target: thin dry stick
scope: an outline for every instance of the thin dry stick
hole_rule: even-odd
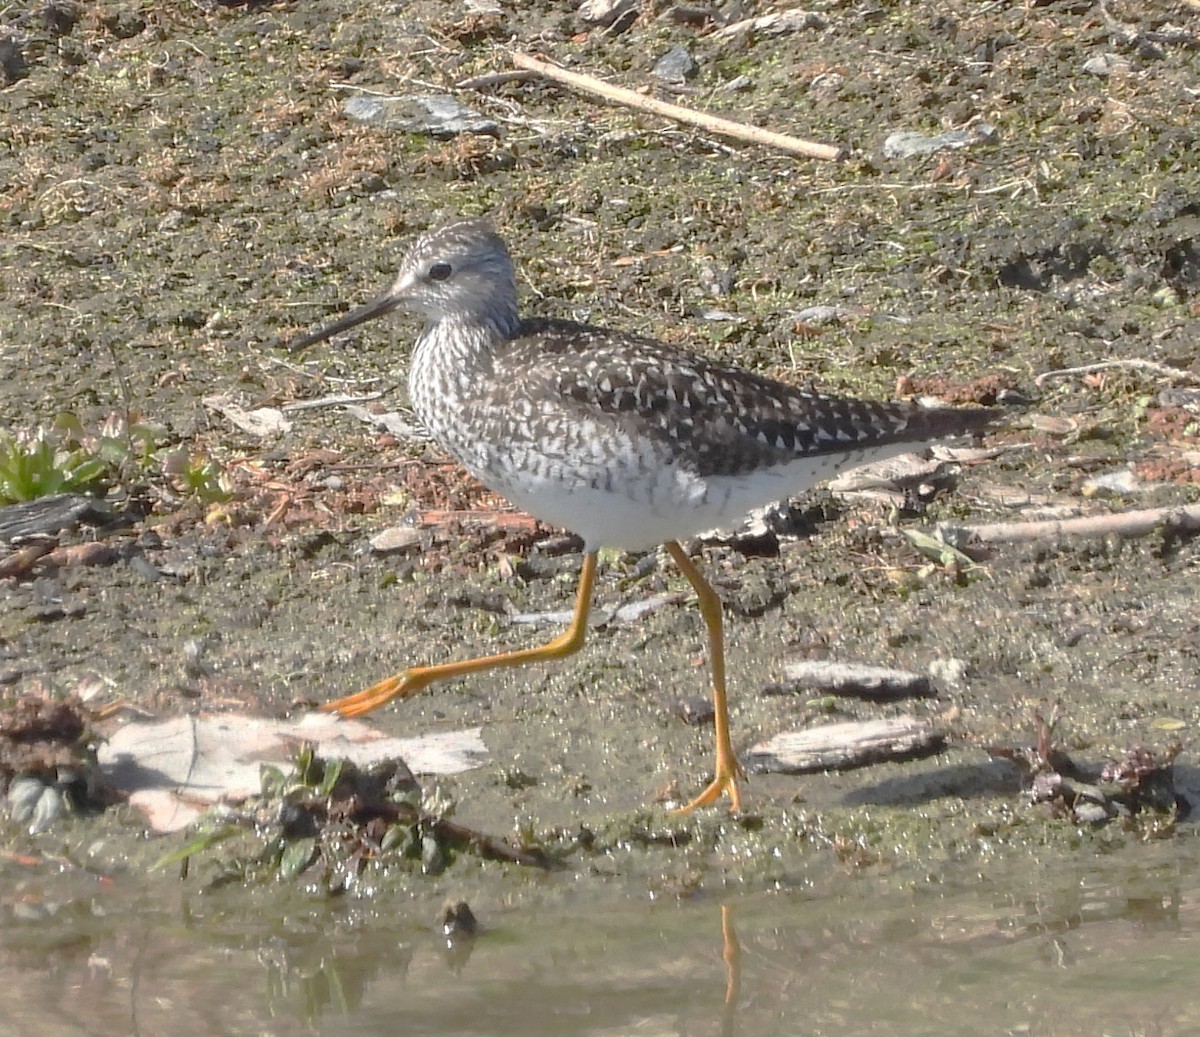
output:
[[[476,76],[461,80],[455,84],[456,89],[467,89],[482,90],[512,82],[525,80],[531,78],[531,74],[526,71],[505,71]]]
[[[1186,531],[1200,529],[1200,505],[1176,507],[1172,506],[1064,520],[1049,520],[1018,523],[1001,523],[958,527],[958,530],[971,536],[975,541],[985,543],[1020,543],[1044,541],[1069,536],[1097,537],[1111,534],[1127,538],[1134,538],[1146,535],[1163,526]]]
[[[1092,373],[1099,370],[1113,368],[1126,368],[1147,370],[1157,375],[1175,380],[1200,383],[1200,377],[1191,372],[1171,367],[1150,360],[1135,358],[1102,361],[1078,367],[1045,372],[1034,379],[1035,385],[1041,386],[1048,379]]]
[[[813,142],[736,122],[644,96],[630,90],[612,85],[590,76],[570,71],[520,52],[514,52],[512,59],[515,65],[586,92],[600,96],[611,101],[678,121],[698,126],[708,131],[737,139],[763,144],[806,157],[835,161],[844,157],[843,148]]]

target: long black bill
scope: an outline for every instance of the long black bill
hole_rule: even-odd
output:
[[[359,308],[352,311],[333,323],[291,342],[287,347],[290,352],[299,351],[358,325],[391,312],[399,306],[400,300],[389,291]]]

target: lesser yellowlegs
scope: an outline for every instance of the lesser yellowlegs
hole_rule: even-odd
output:
[[[414,411],[431,435],[478,479],[536,517],[582,536],[586,547],[573,617],[566,631],[542,646],[462,661],[413,667],[322,708],[347,716],[359,715],[439,681],[493,668],[561,658],[578,650],[584,642],[599,549],[606,546],[639,552],[662,544],[696,591],[708,634],[715,714],[715,777],[684,811],[730,796],[732,810],[740,807],[739,781],[744,775],[731,743],[725,684],[721,603],[716,593],[678,543],[684,537],[735,523],[754,507],[799,492],[851,466],[882,458],[938,439],[979,429],[994,416],[991,410],[925,407],[909,402],[874,402],[815,394],[642,337],[562,320],[520,317],[513,266],[505,244],[487,222],[469,219],[432,230],[415,240],[393,285],[377,299],[292,344],[300,349],[399,308],[419,312],[427,319],[410,361],[408,385]]]

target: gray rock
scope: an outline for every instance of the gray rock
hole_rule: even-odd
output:
[[[1100,77],[1106,77],[1129,69],[1129,62],[1115,53],[1106,53],[1094,57],[1085,62],[1082,68],[1084,72]]]
[[[665,82],[676,84],[682,84],[695,77],[700,68],[685,46],[679,44],[674,46],[661,56],[652,69],[652,74]]]
[[[948,131],[937,135],[928,135],[911,131],[899,131],[888,136],[883,145],[883,153],[886,158],[907,158],[932,154],[947,149],[963,148],[978,143],[990,141],[996,137],[997,130],[989,124],[980,123],[968,128]]]
[[[626,28],[625,22],[631,23],[637,14],[638,0],[584,0],[577,9],[577,17],[584,25],[594,25],[607,28],[620,23]]]
[[[0,38],[0,78],[6,84],[12,84],[28,75],[27,65],[22,50],[11,37]]]
[[[359,96],[349,98],[344,104],[343,109],[347,116],[355,121],[390,129],[397,129],[412,133],[424,133],[440,139],[449,139],[460,134],[467,133],[500,136],[500,128],[497,122],[468,108],[449,95],[424,94],[391,97]]]
[[[1075,815],[1077,820],[1082,823],[1097,825],[1106,823],[1110,817],[1109,813],[1101,803],[1084,801],[1077,804],[1075,808]]]

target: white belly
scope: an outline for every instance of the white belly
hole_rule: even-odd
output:
[[[613,472],[611,480],[580,476],[578,469],[571,477],[552,470],[532,476],[526,471],[504,479],[493,472],[481,473],[484,483],[542,521],[572,531],[584,539],[588,551],[608,546],[631,551],[647,550],[670,540],[685,539],[707,530],[736,528],[750,510],[801,492],[847,469],[914,449],[911,443],[798,459],[781,466],[737,476],[700,477],[674,466]]]

